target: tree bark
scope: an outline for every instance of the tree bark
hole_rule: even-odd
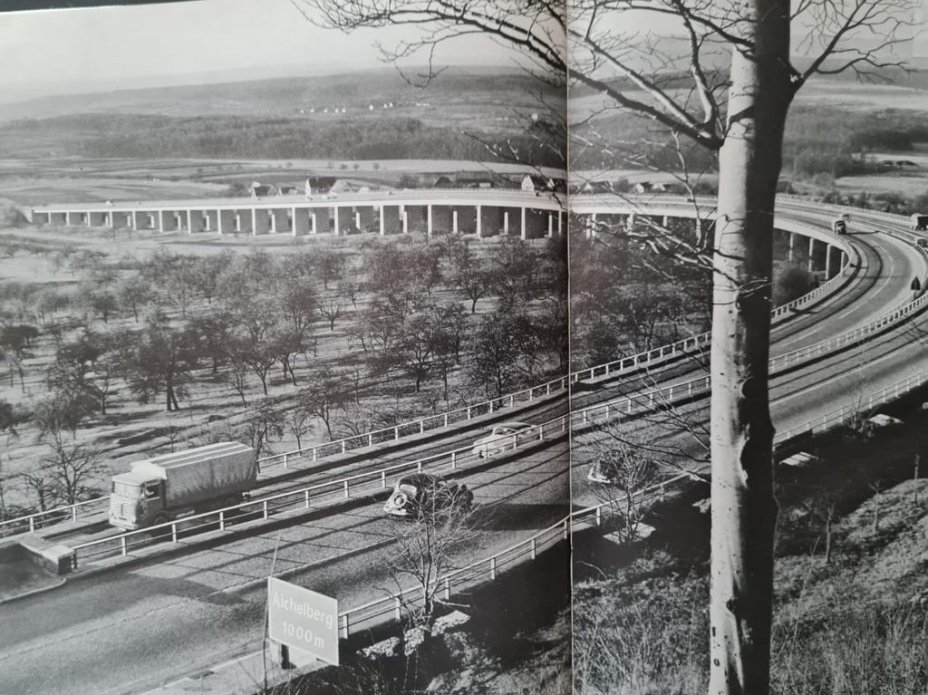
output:
[[[720,152],[720,183],[715,237],[711,366],[711,434],[712,494],[710,634],[710,695],[763,695],[769,692],[769,679],[774,533],[777,509],[773,493],[772,443],[773,429],[769,409],[768,372],[771,299],[773,217],[785,119],[792,95],[789,68],[789,0],[754,0],[744,4],[745,21],[750,22],[751,56],[733,49],[726,138]]]

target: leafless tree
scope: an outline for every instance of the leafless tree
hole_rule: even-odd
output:
[[[98,450],[91,445],[67,439],[61,431],[56,431],[48,445],[50,452],[41,459],[40,467],[47,473],[48,484],[55,499],[67,504],[74,504],[87,493],[87,484],[105,470]]]
[[[405,25],[416,27],[418,33],[385,50],[387,58],[404,59],[423,54],[430,60],[426,78],[437,74],[431,63],[441,45],[463,35],[485,34],[518,50],[522,60],[551,75],[566,76],[603,96],[604,109],[628,110],[667,130],[674,145],[684,140],[718,155],[720,184],[713,239],[700,231],[694,238],[660,233],[648,239],[653,249],[713,267],[712,424],[712,557],[710,694],[761,694],[769,691],[774,529],[777,511],[773,493],[772,454],[773,429],[769,411],[768,378],[774,206],[786,116],[796,92],[814,75],[852,71],[863,79],[881,79],[887,69],[901,64],[891,50],[902,41],[915,4],[910,0],[755,0],[748,2],[697,0],[573,0],[569,4],[520,0],[293,0],[312,22],[346,31],[372,26]],[[650,12],[654,24],[685,37],[685,48],[676,56],[646,37],[623,30],[626,16]],[[794,26],[807,60],[799,67],[791,61],[791,33]],[[710,52],[721,48],[731,56],[726,70],[711,69]],[[686,74],[685,88],[667,76]]]
[[[323,422],[330,440],[334,439],[333,428],[335,414],[342,408],[349,397],[342,385],[339,375],[326,368],[311,376],[310,385],[300,392],[300,405],[308,413],[318,418]]]
[[[417,516],[396,521],[391,527],[395,545],[389,561],[389,571],[398,593],[412,586],[414,593],[402,595],[401,599],[412,626],[431,627],[438,605],[447,601],[443,594],[445,588],[444,577],[457,567],[457,552],[476,538],[474,509],[467,500],[469,492],[452,483],[445,494],[434,495],[425,499]]]
[[[319,311],[325,317],[328,322],[330,327],[330,331],[334,331],[335,322],[340,318],[343,309],[342,300],[338,293],[324,297],[319,305]]]
[[[649,486],[658,481],[660,470],[658,463],[640,448],[619,438],[605,437],[592,445],[595,458],[594,467],[603,482],[597,486],[598,496],[611,506],[612,511],[621,516],[623,523],[620,533],[622,542],[632,542],[638,539],[640,524],[651,500],[644,493]]]
[[[309,429],[309,422],[310,414],[300,407],[296,407],[287,411],[283,418],[284,425],[288,433],[294,437],[298,449],[302,449],[302,438]]]
[[[250,410],[241,424],[235,431],[235,438],[248,444],[255,450],[256,456],[260,457],[263,453],[268,454],[273,453],[269,445],[272,439],[278,439],[283,435],[285,426],[282,416],[274,407],[272,402],[266,399],[260,402]]]

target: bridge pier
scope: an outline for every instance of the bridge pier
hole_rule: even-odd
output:
[[[202,231],[209,232],[218,231],[218,210],[202,210],[203,226]]]
[[[501,207],[490,205],[483,205],[478,207],[479,213],[479,237],[499,236],[504,226],[505,211]]]
[[[318,234],[328,234],[332,232],[331,215],[330,208],[314,208],[310,214],[312,222],[311,227],[311,233],[315,235]]]

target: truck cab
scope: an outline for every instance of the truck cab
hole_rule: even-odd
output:
[[[151,525],[157,517],[164,512],[164,479],[150,476],[140,469],[133,469],[128,472],[116,475],[112,479],[109,521],[113,526],[131,530]]]
[[[843,217],[833,221],[833,231],[837,234],[841,235],[846,234],[847,230],[847,220]]]
[[[915,231],[928,230],[928,214],[917,213],[910,216],[910,229]]]
[[[206,512],[240,503],[245,493],[254,487],[257,476],[256,452],[252,447],[236,442],[218,442],[213,444],[133,462],[130,471],[113,476],[109,519],[113,526],[130,530],[160,524],[192,514]]]

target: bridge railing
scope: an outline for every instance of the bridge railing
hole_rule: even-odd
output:
[[[490,415],[520,403],[530,403],[535,400],[566,389],[570,377],[565,376],[530,388],[450,411],[321,444],[263,457],[258,460],[259,472],[278,466],[285,468],[302,459],[308,459],[314,462],[333,456],[341,455],[382,444],[396,442],[431,431],[450,428],[485,415]],[[65,521],[79,521],[104,510],[110,502],[107,495],[7,520],[0,521],[0,537],[33,531]]]
[[[861,397],[858,402],[845,405],[790,428],[777,431],[774,437],[774,446],[779,447],[798,437],[821,434],[866,414],[879,407],[895,401],[928,384],[928,370],[923,370]],[[575,511],[571,514],[573,531],[579,527],[580,523],[599,526],[614,504],[607,501]],[[695,473],[679,473],[639,490],[635,496],[644,496],[656,493],[663,493],[668,487],[685,480],[704,479]]]
[[[55,508],[5,520],[0,522],[0,536],[13,535],[23,533],[33,533],[40,528],[68,521],[75,522],[81,521],[94,514],[98,514],[102,508],[102,502],[109,499],[108,496],[94,498],[72,504],[64,505]]]
[[[594,379],[598,377],[619,376],[674,360],[683,355],[695,352],[711,344],[711,332],[707,332],[666,345],[573,372],[570,376],[572,382]],[[847,262],[837,274],[823,284],[804,295],[772,310],[771,315],[774,320],[790,314],[791,312],[839,289],[848,281],[847,270],[859,268],[860,254],[854,245],[836,237],[836,242],[840,242],[847,255]],[[673,199],[673,205],[684,206],[688,203]]]
[[[260,518],[264,519],[288,511],[331,507],[357,496],[366,496],[388,490],[396,477],[413,472],[449,473],[472,466],[484,460],[480,454],[474,453],[472,445],[467,447],[407,462],[400,463],[270,495],[164,523],[118,533],[71,546],[74,553],[72,565],[75,569],[79,563],[114,555],[127,555],[131,550],[161,542],[178,543],[179,537],[194,530],[226,530],[237,523]],[[569,426],[569,417],[565,415],[541,424],[532,426],[516,434],[499,437],[493,444],[493,451],[503,452],[534,446],[539,442],[566,434]]]
[[[845,423],[859,416],[864,416],[873,409],[894,401],[912,392],[928,383],[928,369],[909,376],[878,390],[861,396],[857,402],[842,406],[800,425],[778,432],[775,438],[775,443],[783,443],[801,435],[819,434],[838,425]]]
[[[259,469],[264,470],[278,465],[285,468],[297,460],[308,458],[313,461],[415,436],[431,430],[447,428],[519,402],[529,402],[552,392],[566,388],[567,384],[600,376],[629,373],[675,359],[683,354],[695,352],[711,343],[711,333],[704,333],[672,344],[585,369],[540,385],[458,409],[321,444],[264,457],[259,460]],[[71,505],[66,505],[0,522],[0,536],[29,532],[67,520],[76,522],[93,514],[99,514],[108,504],[109,496],[102,496]],[[845,279],[839,274],[810,293],[774,310],[774,318],[836,289]],[[823,206],[800,198],[794,199],[782,195],[795,207],[805,204],[820,212]],[[869,214],[876,212],[836,206],[825,206],[840,211],[847,210]],[[687,207],[693,204],[674,198],[666,198],[667,202]],[[879,214],[899,221],[907,221],[902,217],[884,213]],[[853,254],[857,253],[853,246],[849,246]]]
[[[770,359],[770,371],[775,372],[825,354],[863,341],[886,328],[892,326],[921,311],[928,305],[928,294],[922,294],[913,300],[865,325],[834,337],[778,356]]]
[[[536,559],[539,554],[556,545],[569,539],[570,531],[569,515],[552,525],[533,534],[528,538],[492,555],[443,575],[428,589],[435,592],[438,600],[450,600],[452,594],[496,580],[500,573],[523,562]],[[354,633],[391,620],[401,621],[403,613],[422,607],[424,603],[423,588],[419,586],[411,586],[387,596],[341,612],[339,616],[340,637],[346,638]]]
[[[569,382],[569,375],[530,388],[454,410],[402,423],[389,427],[343,438],[322,444],[264,457],[259,462],[259,467],[262,472],[275,465],[286,467],[296,460],[307,458],[315,461],[328,456],[339,455],[385,443],[400,441],[401,439],[422,434],[428,431],[446,429],[480,416],[492,414],[506,407],[512,407],[518,403],[528,403],[566,388]]]

